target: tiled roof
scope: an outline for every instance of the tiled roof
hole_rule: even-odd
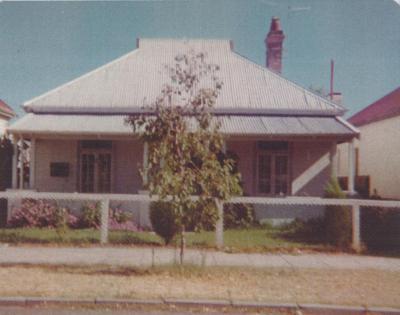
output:
[[[227,135],[237,135],[260,136],[270,135],[295,136],[311,135],[314,136],[352,136],[356,131],[339,118],[333,117],[306,117],[298,116],[294,117],[280,116],[248,116],[230,115],[228,116],[217,116],[221,124],[221,133]],[[131,127],[123,122],[126,116],[122,115],[82,115],[38,114],[29,113],[7,129],[12,133],[44,134],[97,135],[133,135]]]
[[[400,87],[381,98],[367,107],[357,113],[347,120],[355,126],[360,126],[374,122],[400,115]]]
[[[11,118],[15,116],[15,112],[13,111],[11,107],[8,106],[5,102],[0,99],[0,116],[4,116],[8,118]]]
[[[206,52],[208,61],[221,66],[218,75],[223,82],[223,87],[215,107],[215,112],[234,114],[242,113],[255,114],[320,115],[343,115],[344,108],[325,99],[305,89],[261,66],[254,63],[232,51],[230,40],[183,40],[161,39],[140,39],[137,49],[93,71],[27,102],[23,105],[27,111],[39,113],[102,113],[125,114],[139,111],[144,101],[151,102],[158,96],[163,86],[169,79],[164,70],[166,65],[173,63],[176,55],[192,50]]]

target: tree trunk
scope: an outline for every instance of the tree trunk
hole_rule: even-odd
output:
[[[185,231],[185,226],[183,225],[181,226],[180,237],[181,237],[180,242],[180,263],[182,267],[184,260],[184,250],[186,246]]]

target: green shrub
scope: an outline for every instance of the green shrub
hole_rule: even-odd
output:
[[[351,212],[349,208],[342,206],[327,206],[325,210],[325,214],[324,219],[325,223],[326,241],[330,244],[339,247],[343,248],[347,248],[351,245],[352,223]],[[335,198],[340,199],[347,198],[345,194],[341,189],[339,184],[336,178],[330,180],[325,189],[325,198]]]
[[[96,228],[96,229],[100,228],[101,222],[101,215],[100,204],[98,203],[86,203],[82,208],[79,225],[82,228]]]
[[[197,231],[204,230],[209,231],[215,229],[216,214],[215,205],[213,201],[209,200],[202,205],[198,203],[191,209],[187,209],[187,212],[191,214],[186,217],[184,223],[186,231]],[[200,208],[202,207],[209,207],[208,210]]]
[[[150,205],[150,219],[154,232],[161,237],[164,241],[167,246],[170,243],[179,230],[179,226],[177,225],[176,220],[171,204],[166,202],[152,202]]]
[[[279,228],[282,232],[285,237],[298,241],[300,240],[305,242],[318,243],[326,243],[326,232],[325,221],[324,217],[317,217],[304,220],[296,218],[295,220]]]
[[[390,209],[378,207],[361,207],[361,239],[368,249],[375,250],[387,250],[400,248],[400,213],[398,209]]]
[[[249,228],[249,227],[258,225],[258,222],[255,218],[253,205],[250,205],[242,203],[238,204],[224,203],[224,216],[223,220],[225,229]],[[190,216],[191,220],[185,223],[185,229],[188,231],[195,231],[202,230],[211,231],[215,229],[215,216],[213,211],[202,211],[197,208],[203,206],[201,205],[196,206],[198,207],[194,207],[193,212]],[[214,202],[210,200],[207,205],[214,208],[215,206]]]
[[[224,205],[224,228],[228,229],[241,228],[247,228],[258,225],[258,221],[255,218],[253,205],[244,204],[240,203],[241,204],[232,204],[228,203]]]
[[[399,209],[376,207],[361,207],[361,238],[368,249],[375,250],[388,250],[400,248],[400,213]],[[372,199],[382,199],[375,191],[371,198]]]

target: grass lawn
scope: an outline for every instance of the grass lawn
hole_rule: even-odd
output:
[[[231,230],[226,230],[224,234],[224,242],[227,251],[236,252],[255,252],[274,251],[278,250],[283,251],[293,251],[298,249],[305,250],[322,250],[328,248],[320,244],[314,244],[303,242],[298,242],[281,237],[280,229],[264,228],[249,228],[251,229]],[[49,244],[78,245],[82,246],[94,244],[98,244],[100,239],[100,231],[93,229],[70,229],[63,235],[58,235],[55,229],[21,228],[8,228],[6,229],[0,229],[0,242],[14,244]],[[148,232],[109,231],[109,240],[111,244],[136,246],[140,245],[151,246],[162,246],[163,242],[155,233]],[[204,231],[199,233],[191,232],[187,234],[187,246],[199,248],[215,248],[215,232],[211,231]],[[173,242],[172,246],[176,246]]]

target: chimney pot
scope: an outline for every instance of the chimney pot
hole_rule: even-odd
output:
[[[272,17],[270,28],[270,31],[281,31],[281,28],[280,21],[279,17]]]

